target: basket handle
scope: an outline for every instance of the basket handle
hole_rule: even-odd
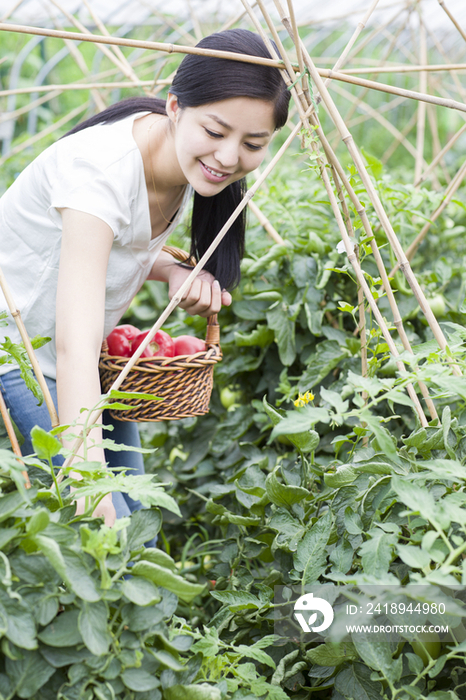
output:
[[[220,328],[217,319],[217,314],[214,314],[208,318],[206,333],[206,339],[205,341],[207,346],[220,346]],[[175,246],[163,246],[162,250],[168,253],[177,260],[193,267],[197,264],[195,259],[185,251]]]

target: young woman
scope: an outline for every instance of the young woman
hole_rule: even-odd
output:
[[[30,335],[50,336],[53,340],[36,353],[57,404],[61,424],[73,423],[82,407],[94,407],[100,396],[98,361],[102,340],[113,330],[146,278],[166,282],[171,297],[190,273],[161,249],[179,220],[189,198],[194,190],[190,253],[199,259],[243,196],[245,175],[260,165],[274,131],[286,124],[289,96],[279,69],[222,59],[187,54],[180,65],[166,101],[153,98],[133,98],[118,103],[75,127],[30,164],[0,200],[0,264]],[[191,315],[210,316],[232,301],[227,290],[239,281],[239,264],[243,253],[245,221],[241,216],[179,305]],[[35,424],[50,429],[47,409],[38,405],[12,365],[0,365],[1,389],[12,416],[25,438],[24,455],[33,451],[28,433]],[[202,40],[197,46],[271,58],[261,38],[249,31],[236,29],[214,34]],[[110,467],[123,465],[137,473],[143,472],[142,456],[135,452],[113,452],[94,447],[87,458],[106,461]],[[108,524],[140,507],[126,495],[115,494],[102,500],[95,514],[104,516]],[[140,445],[137,424],[112,420],[104,414],[104,423],[114,425],[107,436],[125,445]],[[20,341],[12,318],[7,328],[0,328],[2,335]],[[90,435],[99,444],[99,426]]]

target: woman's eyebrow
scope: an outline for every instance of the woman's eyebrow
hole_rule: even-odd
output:
[[[217,116],[213,114],[207,114],[207,116],[211,118],[225,128],[231,131],[233,128]],[[267,131],[263,132],[251,133],[246,134],[247,137],[260,138],[267,137],[271,134]]]

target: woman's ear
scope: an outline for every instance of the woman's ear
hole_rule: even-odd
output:
[[[178,118],[181,111],[177,96],[171,93],[168,93],[166,104],[166,111],[169,118],[172,123],[176,124]]]

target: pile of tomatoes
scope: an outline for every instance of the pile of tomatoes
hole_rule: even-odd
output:
[[[192,355],[199,352],[204,352],[206,348],[205,342],[191,335],[185,335],[173,338],[165,331],[159,329],[151,341],[141,355],[142,358],[155,357],[172,357],[180,355]],[[147,336],[150,331],[142,332],[132,324],[124,324],[115,328],[107,337],[108,351],[111,356],[131,357]]]

